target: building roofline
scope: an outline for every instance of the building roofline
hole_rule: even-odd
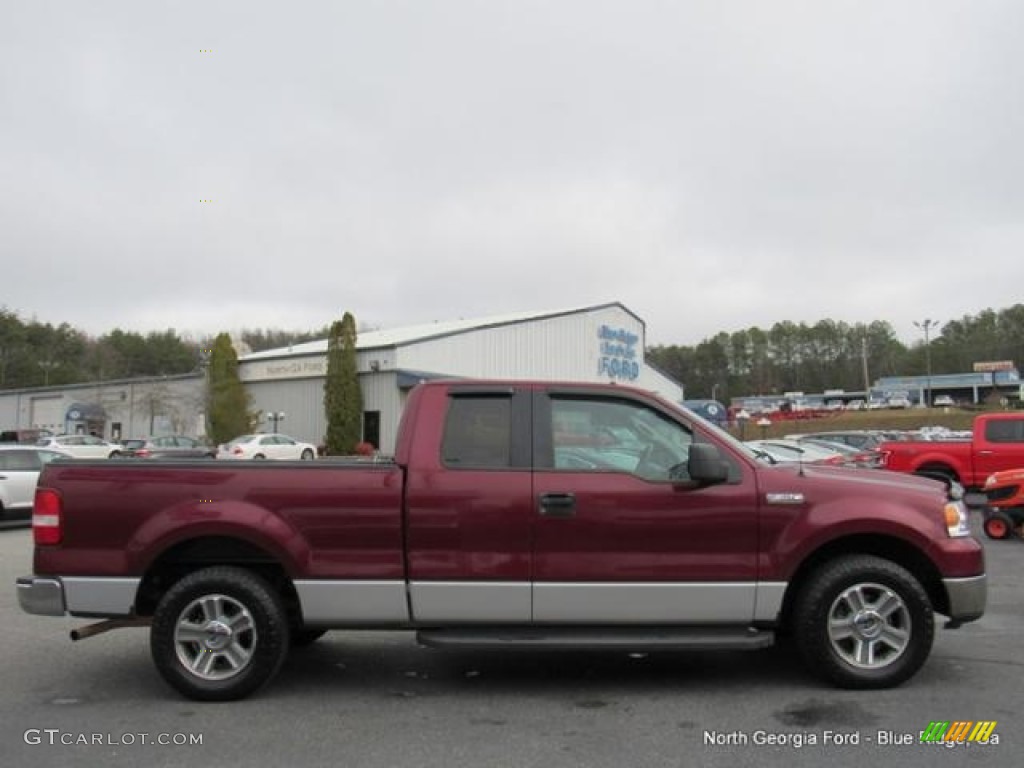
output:
[[[464,321],[443,321],[435,324],[443,328],[432,332],[429,324],[403,327],[357,334],[356,352],[364,352],[408,346],[478,331],[564,317],[611,308],[619,308],[636,320],[646,332],[646,324],[639,316],[619,301],[578,307],[534,312],[513,313]],[[239,363],[270,361],[305,356],[320,356],[326,354],[328,339],[321,339],[287,347],[260,351],[239,358]],[[373,336],[378,334],[385,339],[376,343]]]

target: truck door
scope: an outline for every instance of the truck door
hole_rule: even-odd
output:
[[[974,469],[976,482],[980,484],[993,472],[1017,468],[1024,465],[1024,416],[1013,414],[990,415],[975,439]]]
[[[531,481],[531,393],[504,387],[456,385],[448,390],[432,389],[430,406],[446,413],[430,433],[427,426],[415,435],[423,453],[409,470],[406,482],[407,550],[411,613],[417,623],[528,623],[531,617],[531,526],[535,520]]]
[[[734,459],[729,483],[698,488],[683,476],[690,444],[705,437],[660,405],[631,397],[569,389],[537,393],[534,407],[536,523],[534,537],[533,620],[538,623],[653,624],[747,623],[753,619],[756,589],[757,501],[754,477]]]

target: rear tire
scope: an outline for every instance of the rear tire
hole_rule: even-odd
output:
[[[162,677],[187,698],[206,701],[224,701],[244,698],[268,682],[278,671],[288,652],[290,634],[286,610],[279,596],[263,578],[245,569],[225,566],[214,566],[191,573],[172,586],[158,603],[151,626],[150,644],[153,660]]]
[[[796,643],[807,667],[815,674],[841,687],[855,689],[876,689],[899,685],[917,672],[928,657],[934,638],[934,615],[928,596],[916,578],[904,568],[890,561],[867,555],[852,555],[826,563],[808,577],[795,601],[793,626]]]
[[[300,459],[305,461],[308,460],[312,460],[315,458],[314,454],[311,450],[307,449],[302,452]]]
[[[1009,517],[1002,513],[996,512],[988,515],[984,521],[983,526],[983,530],[988,537],[995,540],[1005,539],[1009,538],[1013,529],[1013,524]]]

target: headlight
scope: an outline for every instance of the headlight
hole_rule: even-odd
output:
[[[967,537],[971,535],[967,510],[963,503],[956,501],[947,503],[944,507],[944,516],[949,536],[952,538]]]

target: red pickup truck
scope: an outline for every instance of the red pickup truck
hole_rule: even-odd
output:
[[[1009,469],[1024,468],[1024,413],[1005,412],[981,414],[975,418],[972,429],[972,440],[933,440],[895,441],[882,443],[877,449],[882,455],[882,466],[891,470],[913,473],[957,482],[968,488],[981,488],[991,473]]]
[[[41,474],[34,511],[34,575],[18,579],[19,604],[31,614],[108,618],[77,631],[78,638],[126,624],[149,624],[152,657],[163,678],[186,696],[208,701],[247,696],[275,675],[290,646],[311,642],[328,629],[416,630],[421,644],[443,647],[543,647],[633,650],[751,649],[769,646],[777,633],[791,635],[810,668],[841,687],[870,688],[896,685],[913,675],[931,652],[935,612],[950,617],[949,627],[981,617],[987,600],[983,549],[970,534],[965,506],[934,480],[855,469],[767,464],[743,444],[688,411],[640,390],[611,385],[461,381],[423,383],[408,396],[394,460],[379,463],[170,461],[153,464],[72,460],[50,463]]]

